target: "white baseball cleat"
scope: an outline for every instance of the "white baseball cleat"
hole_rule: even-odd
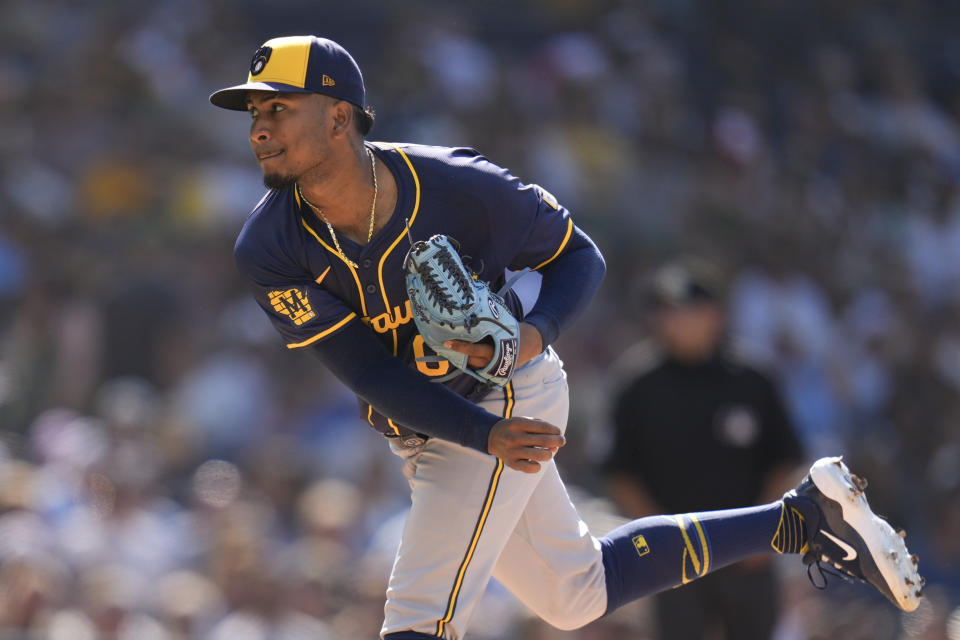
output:
[[[845,574],[871,584],[903,611],[913,611],[918,607],[924,581],[918,572],[918,559],[908,551],[904,540],[906,532],[894,530],[888,522],[873,513],[865,495],[866,481],[851,473],[839,457],[828,457],[815,461],[809,474],[799,486],[785,495],[784,499],[787,504],[806,498],[819,506],[820,517],[806,519],[808,547],[804,556],[805,564],[822,562]]]

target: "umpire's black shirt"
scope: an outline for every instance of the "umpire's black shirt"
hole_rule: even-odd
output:
[[[652,356],[645,368],[626,384],[614,403],[615,440],[607,465],[608,470],[637,478],[667,513],[678,513],[753,505],[758,502],[766,474],[778,465],[800,463],[802,456],[801,449],[775,388],[768,378],[726,353],[720,353],[705,363],[687,364],[659,355]]]

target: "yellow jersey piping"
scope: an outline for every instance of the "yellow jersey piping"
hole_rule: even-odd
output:
[[[308,232],[326,249],[333,255],[342,260],[352,274],[360,296],[362,315],[366,317],[367,313],[363,291],[358,275],[350,263],[342,256],[321,239],[319,235],[309,226],[305,220],[301,217],[300,222]]]
[[[334,325],[304,341],[297,343],[286,344],[288,349],[292,349],[306,346],[330,334],[343,326],[357,316],[355,312],[351,312],[351,313]]]
[[[389,314],[391,307],[383,281],[383,269],[385,261],[391,252],[404,237],[407,233],[407,228],[405,228],[384,252],[381,257],[378,266],[378,279],[386,310]],[[418,213],[421,193],[421,188],[418,175],[407,155],[396,145],[392,145],[401,155],[408,167],[412,175],[415,185],[415,199],[412,213],[409,219],[409,226],[412,227]],[[397,356],[398,346],[398,340],[396,328],[392,330],[393,342],[393,353]]]
[[[566,233],[560,246],[555,253],[555,254],[545,261],[533,268],[533,270],[538,270],[551,262],[559,256],[567,244],[572,234],[573,223],[571,218],[568,218],[568,223]]]

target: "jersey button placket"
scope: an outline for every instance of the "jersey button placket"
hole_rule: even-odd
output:
[[[372,259],[369,258],[362,260],[361,265],[363,269],[370,269],[373,265]],[[367,285],[366,285],[365,289],[368,294],[373,294],[377,292],[377,286],[372,283]]]

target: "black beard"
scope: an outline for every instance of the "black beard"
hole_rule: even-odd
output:
[[[281,190],[295,184],[296,178],[292,176],[274,173],[272,174],[264,174],[263,181],[264,186],[269,189]]]

